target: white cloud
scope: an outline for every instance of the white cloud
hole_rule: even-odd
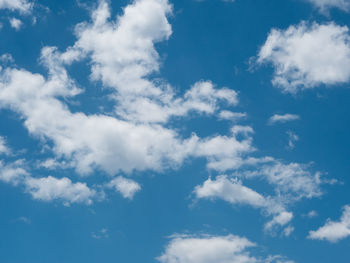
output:
[[[58,65],[49,65],[50,73],[48,80],[38,74],[33,74],[25,70],[9,69],[3,70],[0,75],[0,106],[12,109],[22,115],[25,125],[31,134],[43,139],[48,138],[54,142],[54,152],[60,157],[65,157],[81,173],[90,173],[96,167],[101,168],[108,173],[112,174],[122,171],[129,173],[135,170],[145,170],[150,169],[159,171],[169,167],[175,167],[181,164],[185,158],[191,156],[208,158],[208,168],[219,169],[223,162],[227,162],[229,167],[236,167],[242,164],[242,155],[252,151],[251,138],[237,139],[234,133],[230,136],[217,136],[201,139],[194,135],[187,139],[183,139],[173,130],[154,124],[136,124],[105,115],[86,115],[80,112],[73,113],[56,97],[71,97],[81,92],[75,86],[73,81],[69,79],[65,70]],[[198,96],[192,94],[191,98]],[[51,59],[47,63],[52,63]]]
[[[44,168],[49,170],[53,170],[57,168],[66,168],[70,167],[68,163],[67,162],[63,160],[64,161],[59,161],[53,158],[49,158],[43,161],[38,162],[38,165],[36,165],[40,168]]]
[[[271,231],[277,226],[283,226],[287,224],[291,221],[293,217],[293,213],[285,211],[282,211],[282,212],[274,216],[272,220],[265,224],[265,230]],[[292,230],[291,226],[288,226],[288,227],[284,229],[284,234],[287,234],[287,236],[291,233],[290,231]]]
[[[168,39],[172,33],[171,27],[166,17],[172,13],[172,7],[167,0],[138,0],[127,6],[124,10],[123,15],[118,17],[116,21],[111,21],[109,7],[105,1],[101,1],[99,8],[92,13],[92,23],[81,23],[76,28],[77,42],[64,53],[59,55],[61,60],[65,63],[71,63],[84,57],[88,57],[92,61],[91,76],[92,80],[101,80],[104,85],[115,90],[114,97],[117,103],[115,111],[117,115],[126,120],[136,122],[150,122],[165,123],[172,116],[183,116],[192,111],[208,114],[213,114],[217,108],[218,102],[225,101],[229,104],[233,105],[237,104],[237,92],[225,88],[216,90],[210,81],[199,81],[189,90],[185,93],[184,98],[176,98],[172,87],[163,80],[151,80],[146,78],[152,73],[157,73],[160,67],[159,56],[153,44]]]
[[[338,8],[345,11],[349,12],[350,8],[350,0],[307,0],[320,10],[323,13],[328,11],[328,9],[333,8]]]
[[[1,181],[15,185],[17,185],[23,181],[29,174],[23,166],[23,160],[18,160],[12,163],[3,163],[5,162],[0,160],[0,181]]]
[[[215,199],[217,198],[222,199],[233,204],[247,204],[256,207],[266,207],[267,202],[263,196],[251,189],[242,185],[238,180],[230,179],[226,176],[223,175],[216,177],[214,181],[210,178],[201,185],[196,187],[194,191],[196,198],[202,198]]]
[[[118,176],[118,177],[110,181],[107,186],[111,188],[113,188],[117,191],[121,193],[124,198],[133,199],[134,195],[139,191],[141,190],[141,186],[136,182],[133,180],[125,178],[121,176]]]
[[[252,137],[253,129],[249,126],[234,125],[229,134],[199,138],[195,133],[185,139],[175,130],[166,125],[171,116],[184,116],[193,111],[204,114],[213,114],[221,111],[220,106],[224,103],[234,107],[238,102],[238,96],[236,92],[227,88],[216,88],[211,81],[198,81],[180,97],[176,95],[171,86],[160,80],[148,79],[152,73],[157,73],[160,65],[159,56],[154,47],[155,43],[170,38],[171,28],[166,18],[171,12],[171,7],[166,0],[137,0],[125,8],[123,14],[111,22],[108,4],[101,0],[99,7],[92,13],[92,23],[83,23],[76,26],[77,42],[63,53],[52,47],[42,48],[41,62],[48,68],[48,78],[22,69],[7,68],[0,71],[0,107],[11,109],[19,114],[30,134],[44,142],[48,141],[55,156],[52,160],[41,164],[45,167],[51,168],[59,166],[74,167],[79,174],[87,174],[97,169],[113,175],[120,172],[129,173],[148,170],[162,171],[168,168],[178,168],[188,157],[207,158],[207,168],[219,171],[224,171],[237,169],[245,165],[258,165],[272,161],[270,157],[258,158],[248,156],[256,149],[252,145]],[[65,65],[87,57],[91,63],[92,79],[101,81],[103,88],[110,87],[115,101],[115,114],[88,114],[70,111],[66,99],[72,100],[78,94],[83,92],[68,75]],[[97,193],[83,183],[73,183],[67,178],[35,178],[28,176],[21,181],[34,198],[47,201],[59,199],[67,203],[90,203]],[[286,195],[299,193],[301,197],[311,197],[318,188],[313,188],[308,175],[286,165],[278,170],[260,170],[278,192]],[[258,195],[266,202],[267,198],[244,186],[231,182],[231,190],[247,195],[236,197],[234,201],[269,208],[270,214],[274,217],[285,211],[281,201],[270,205],[259,205]],[[138,188],[137,184],[117,178],[112,184],[125,198],[131,198]],[[273,224],[284,222],[277,218]],[[286,168],[293,169],[289,175]],[[259,176],[251,172],[249,176]]]
[[[254,171],[245,173],[244,176],[248,178],[255,177],[261,177],[267,180],[268,183],[274,186],[277,194],[285,197],[285,201],[295,201],[299,200],[303,198],[311,198],[320,196],[322,194],[320,186],[323,182],[320,177],[321,176],[319,172],[313,173],[307,169],[307,166],[295,163],[284,164],[278,161],[276,161],[270,164],[264,165],[260,168]]]
[[[158,62],[159,56],[154,47],[154,43],[170,38],[172,31],[166,16],[172,13],[172,6],[165,0],[138,0],[124,8],[124,14],[118,18],[117,22],[109,22],[110,12],[107,2],[101,1],[98,9],[93,12],[92,17],[92,24],[85,23],[78,26],[76,31],[79,38],[74,48],[78,49],[85,53],[90,53],[94,64],[92,68],[92,75],[94,79],[100,79],[108,86],[116,88],[122,93],[136,92],[151,93],[158,90],[153,90],[153,84],[143,78],[151,73],[158,70],[159,66]]]
[[[92,203],[92,199],[96,197],[96,191],[91,189],[84,183],[72,183],[71,180],[65,177],[60,179],[52,177],[52,176],[37,178],[32,177],[26,168],[23,160],[18,160],[11,163],[5,163],[0,160],[0,181],[11,184],[15,186],[23,186],[28,193],[31,194],[34,199],[45,201],[62,200],[67,206],[71,203],[81,203],[90,204]]]
[[[252,139],[246,134],[252,131],[250,127],[245,127],[244,131],[242,130],[239,132],[243,132],[245,137],[241,140],[237,139],[236,131],[243,126],[234,126],[231,130],[233,135],[229,136],[215,136],[211,138],[207,138],[196,144],[194,151],[194,156],[201,157],[205,157],[208,159],[207,168],[219,171],[223,171],[235,169],[243,165],[246,161],[244,157],[247,154],[255,150],[252,144]]]
[[[264,258],[253,256],[249,249],[257,246],[247,239],[243,237],[236,236],[231,234],[224,236],[202,235],[177,235],[172,236],[162,255],[157,258],[157,260],[163,263],[234,263],[253,263],[258,262],[273,263],[271,262],[280,263],[293,263],[293,261],[288,260],[284,257],[279,255],[271,256]]]
[[[0,154],[8,154],[10,153],[10,149],[7,147],[5,138],[1,136],[0,137]]]
[[[9,63],[13,63],[14,61],[14,60],[11,54],[7,53],[6,53],[0,56],[0,62],[5,63],[3,64]]]
[[[0,0],[0,9],[8,9],[12,11],[18,11],[22,13],[26,13],[30,12],[33,6],[33,4],[26,0]]]
[[[324,180],[321,180],[320,173],[313,173],[306,168],[308,167],[295,163],[285,164],[271,158],[265,158],[249,162],[249,158],[244,160],[245,165],[235,171],[231,176],[225,175],[217,176],[214,180],[210,178],[201,185],[196,186],[193,192],[196,199],[208,199],[210,200],[221,199],[235,205],[248,205],[262,210],[264,216],[273,218],[266,223],[264,229],[273,235],[280,227],[284,227],[283,234],[287,236],[295,229],[289,224],[293,217],[293,213],[288,211],[288,208],[294,203],[304,198],[310,198],[319,197],[322,193],[320,187],[321,183],[328,183]],[[262,195],[253,189],[243,185],[242,181],[252,180],[257,178],[263,179],[271,186],[274,191],[269,195]]]
[[[95,191],[90,189],[85,183],[74,183],[68,178],[62,178],[58,179],[50,176],[42,178],[36,178],[30,177],[25,180],[25,183],[27,192],[31,194],[33,198],[44,201],[61,200],[67,205],[71,203],[81,203],[92,204],[92,199],[96,193]]]
[[[310,231],[309,234],[308,238],[313,239],[326,240],[330,242],[336,242],[341,240],[349,236],[350,236],[350,206],[346,205],[343,210],[343,214],[338,222],[332,221],[328,219],[324,226],[320,227],[318,230],[314,231]]]
[[[230,105],[236,105],[238,101],[236,92],[226,88],[217,89],[210,81],[198,81],[184,94],[183,98],[176,98],[170,85],[162,85],[145,78],[159,68],[158,56],[153,43],[169,38],[172,30],[166,18],[171,12],[171,7],[166,0],[138,0],[125,7],[123,15],[118,17],[116,22],[109,21],[110,14],[108,4],[102,0],[92,15],[93,24],[87,23],[79,24],[76,29],[78,41],[64,53],[58,52],[56,48],[45,47],[42,51],[41,62],[50,70],[48,78],[27,71],[7,68],[0,73],[0,106],[9,108],[21,114],[30,133],[38,138],[52,140],[54,144],[53,150],[58,157],[68,159],[79,173],[86,174],[99,167],[111,175],[121,171],[129,173],[135,170],[155,170],[160,171],[166,168],[179,166],[189,156],[208,158],[208,167],[218,169],[221,163],[229,163],[229,157],[236,159],[229,166],[234,168],[242,164],[241,155],[252,150],[250,138],[239,142],[234,136],[218,136],[202,139],[194,135],[186,139],[181,137],[176,131],[156,123],[165,123],[171,116],[183,116],[192,111],[208,114],[212,114],[217,111],[219,102],[224,102]],[[103,84],[117,90],[113,95],[116,99],[116,116],[99,114],[87,115],[81,112],[74,113],[59,99],[73,97],[82,92],[69,77],[63,65],[80,59],[88,55],[92,62],[92,73],[95,79],[101,80]],[[214,148],[219,145],[224,145],[222,150]]]
[[[19,31],[21,28],[23,24],[22,21],[16,18],[11,18],[9,21],[12,28],[13,28],[17,31]]]
[[[316,23],[310,24],[303,22],[295,26],[291,26],[285,30],[273,29],[270,33],[265,43],[259,51],[257,64],[270,63],[274,66],[275,70],[274,77],[272,81],[273,85],[280,87],[284,92],[295,93],[301,90],[314,88],[321,85],[325,85],[329,86],[333,85],[346,83],[350,81],[350,41],[349,30],[347,26],[339,26],[333,23],[325,24],[320,25]]]
[[[255,246],[255,244],[244,238],[232,235],[224,236],[205,236],[197,237],[181,235],[179,236],[174,236],[173,238],[167,246],[163,254],[156,259],[163,263],[225,263],[229,262],[242,263],[251,263],[259,261],[250,255],[247,251],[248,248]]]
[[[283,234],[288,237],[289,235],[290,237],[291,233],[296,229],[292,226],[287,226],[285,229],[284,227]]]
[[[239,112],[234,112],[226,110],[224,110],[220,112],[218,116],[219,116],[219,119],[226,120],[237,121],[243,118],[246,118],[248,114]]]
[[[291,114],[285,114],[281,115],[277,114],[275,114],[269,118],[269,123],[271,124],[280,123],[278,122],[283,123],[291,121],[299,120],[300,118],[300,116],[299,115]]]
[[[284,205],[270,196],[265,197],[258,193],[252,189],[242,185],[242,183],[236,179],[232,179],[224,175],[216,177],[214,181],[210,178],[201,185],[195,187],[194,192],[196,199],[221,199],[235,205],[249,205],[253,207],[262,209],[268,215],[272,215],[274,218],[265,225],[265,230],[272,231],[278,226],[283,226],[290,222],[294,214],[285,211]]]

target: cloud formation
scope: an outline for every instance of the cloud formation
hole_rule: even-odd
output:
[[[12,11],[18,11],[21,13],[26,13],[30,12],[33,6],[33,5],[30,1],[24,0],[0,0],[0,9],[8,9]]]
[[[245,238],[230,234],[225,236],[201,235],[173,235],[163,254],[156,259],[163,263],[227,263],[231,262],[238,263],[253,263],[257,262],[274,263],[293,263],[293,261],[288,260],[279,255],[273,256],[269,256],[265,258],[258,257],[254,257],[249,250],[257,245]]]
[[[269,124],[281,123],[285,123],[291,121],[299,120],[300,118],[300,116],[295,114],[285,114],[281,115],[279,114],[275,114],[269,118]]]
[[[288,211],[290,205],[304,198],[308,199],[320,196],[322,194],[320,186],[323,182],[320,177],[319,173],[312,174],[307,168],[295,163],[285,164],[267,157],[264,161],[254,163],[251,169],[238,169],[232,176],[224,175],[217,176],[214,180],[210,178],[201,185],[196,186],[193,192],[196,199],[206,199],[213,200],[220,199],[235,205],[247,205],[262,210],[264,215],[273,218],[265,224],[264,229],[273,234],[281,227],[285,227],[283,231],[286,235],[290,234],[293,228],[289,224],[293,217],[293,213]],[[274,192],[269,195],[263,195],[252,189],[243,185],[243,180],[247,181],[256,178],[264,179],[273,188]]]
[[[118,176],[118,177],[110,181],[107,185],[109,188],[113,188],[117,191],[121,193],[121,194],[124,198],[133,199],[134,195],[139,191],[141,190],[141,186],[136,182],[133,180],[127,178],[121,177],[123,176]]]
[[[312,239],[325,240],[335,243],[349,236],[350,236],[350,205],[345,205],[347,206],[344,206],[342,215],[339,221],[331,221],[329,218],[325,224],[325,225],[314,231],[310,231],[309,234],[308,238]]]
[[[311,3],[322,12],[324,13],[328,11],[331,8],[338,8],[344,11],[349,12],[350,10],[350,1],[348,0],[306,0],[309,1]]]
[[[251,247],[255,246],[255,244],[246,239],[232,235],[224,236],[207,236],[200,237],[184,236],[176,236],[170,241],[163,254],[157,259],[163,263],[224,263],[228,262],[243,263],[252,263],[257,262],[257,259],[249,255],[249,254],[246,250]]]
[[[272,29],[268,36],[266,41],[259,51],[257,62],[259,64],[271,64],[275,70],[272,82],[274,86],[281,88],[283,92],[296,93],[301,90],[310,89],[323,85],[330,86],[346,83],[350,81],[350,41],[349,30],[347,26],[339,26],[334,23],[322,24],[315,23],[311,24],[302,21],[300,24],[290,26],[287,30]]]

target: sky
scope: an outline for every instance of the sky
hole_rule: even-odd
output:
[[[350,198],[349,194],[350,118],[350,0],[73,0],[0,0],[0,262],[9,263],[116,263],[330,263],[347,263],[350,256]]]

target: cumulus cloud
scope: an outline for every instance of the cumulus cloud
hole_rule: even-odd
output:
[[[300,116],[295,114],[284,114],[282,115],[278,114],[274,114],[274,115],[270,117],[268,122],[271,124],[279,123],[283,123],[291,121],[299,120],[300,118]]]
[[[226,263],[230,262],[239,263],[252,263],[257,262],[274,263],[272,262],[281,263],[293,263],[293,261],[288,260],[284,257],[279,255],[269,256],[265,258],[253,256],[249,250],[257,246],[256,244],[243,237],[236,236],[231,234],[224,236],[202,235],[177,235],[172,236],[170,241],[162,255],[157,258],[157,260],[163,263]]]
[[[273,79],[272,81],[273,85],[280,87],[284,92],[295,93],[301,90],[314,88],[323,85],[330,86],[349,82],[350,78],[350,41],[349,30],[347,26],[339,26],[334,23],[322,24],[313,23],[313,25],[303,22],[299,24],[291,26],[285,30],[274,29],[270,32],[266,41],[259,51],[258,55],[257,64],[263,64],[265,63],[272,64],[275,70]]]
[[[350,1],[348,0],[306,0],[309,1],[311,3],[322,12],[326,12],[331,8],[338,8],[344,11],[345,11],[349,12],[350,8]]]
[[[54,143],[53,151],[59,156],[63,156],[70,160],[79,173],[90,173],[96,167],[101,168],[108,173],[113,174],[122,171],[130,173],[134,170],[145,170],[150,169],[159,171],[168,167],[175,167],[181,164],[185,158],[191,156],[208,158],[208,168],[219,169],[222,164],[232,167],[236,167],[242,164],[241,156],[252,151],[251,138],[237,139],[234,133],[229,136],[217,136],[201,139],[195,135],[183,140],[175,131],[156,124],[137,124],[106,115],[87,115],[81,112],[75,113],[70,112],[66,105],[56,97],[72,97],[80,92],[68,77],[64,69],[60,68],[51,69],[49,80],[40,75],[31,73],[27,71],[7,68],[0,73],[0,107],[9,108],[21,114],[25,121],[25,125],[31,134],[37,137],[51,139]]]
[[[26,13],[30,12],[33,6],[34,5],[30,2],[26,0],[0,0],[0,9],[8,9],[12,11],[18,11],[22,13]]]
[[[55,155],[53,159],[41,162],[41,166],[52,169],[56,167],[74,167],[79,174],[89,174],[97,169],[112,175],[122,172],[127,173],[149,170],[160,171],[179,167],[187,158],[206,158],[208,169],[223,172],[249,166],[261,165],[274,160],[269,157],[259,158],[249,156],[255,150],[252,140],[253,129],[249,126],[234,125],[227,135],[216,135],[200,138],[194,133],[187,137],[181,136],[177,130],[168,125],[169,118],[185,116],[193,112],[206,115],[219,113],[224,118],[235,118],[234,114],[222,109],[224,105],[235,106],[238,102],[238,93],[228,88],[218,88],[210,81],[197,81],[180,96],[165,80],[154,79],[150,76],[157,73],[160,66],[159,57],[154,44],[169,38],[172,31],[167,19],[173,9],[167,0],[136,0],[127,6],[122,14],[114,20],[110,19],[110,10],[106,1],[101,1],[97,9],[91,13],[91,22],[80,23],[76,28],[77,42],[62,53],[56,47],[43,47],[40,60],[49,72],[46,76],[21,69],[8,67],[0,70],[0,107],[9,109],[19,114],[30,134],[45,143]],[[88,114],[70,109],[66,101],[75,99],[78,94],[84,92],[67,73],[66,66],[82,59],[87,59],[91,68],[91,79],[101,81],[103,88],[108,87],[115,102],[115,112],[106,114]],[[35,178],[25,175],[21,182],[34,198],[47,201],[58,199],[68,203],[90,203],[97,194],[84,183],[73,183],[69,178]],[[277,167],[278,163],[273,166],[264,166],[257,172],[249,172],[249,177],[263,176],[280,193],[288,200],[315,196],[318,188],[307,173],[295,165]],[[216,184],[220,185],[220,180],[228,180],[232,191],[242,193],[230,201],[262,207],[275,207],[277,212],[269,212],[274,218],[274,225],[284,221],[274,217],[286,211],[278,206],[286,201],[276,202],[274,206],[264,204],[271,202],[257,192],[227,178],[218,178],[214,181],[208,182],[202,190],[203,198],[204,188]],[[118,177],[111,181],[109,186],[113,187],[125,197],[131,199],[139,189],[139,185],[125,178]],[[215,193],[218,197],[225,198],[225,194]],[[214,198],[213,188],[210,192]]]
[[[52,176],[37,178],[32,177],[30,173],[26,168],[23,160],[18,160],[14,162],[6,163],[0,160],[0,181],[14,185],[24,187],[26,192],[30,194],[35,199],[45,201],[62,200],[66,206],[72,203],[80,203],[91,204],[94,197],[95,199],[96,191],[91,189],[84,183],[73,183],[70,179],[65,177],[60,179],[52,177]]]
[[[121,194],[124,198],[133,199],[134,195],[139,191],[141,190],[141,186],[136,182],[133,180],[125,178],[121,176],[118,176],[118,177],[110,181],[107,185],[108,187],[113,188],[117,191],[121,193]]]
[[[249,205],[255,208],[260,208],[268,215],[272,215],[274,218],[265,225],[265,230],[270,231],[274,230],[278,226],[283,226],[287,224],[292,220],[293,214],[285,210],[284,204],[269,196],[265,197],[258,193],[252,189],[245,186],[239,181],[237,179],[231,178],[225,175],[220,175],[214,181],[210,178],[201,185],[196,187],[194,190],[195,197],[198,199],[209,199],[213,200],[217,199],[221,199],[235,205]]]
[[[299,201],[304,198],[308,199],[318,197],[322,194],[320,187],[321,184],[326,182],[322,180],[319,172],[313,173],[306,168],[308,167],[296,163],[284,164],[279,161],[269,158],[265,158],[251,163],[252,167],[242,167],[236,171],[231,176],[225,175],[217,176],[215,179],[209,178],[201,185],[196,186],[193,192],[196,199],[206,199],[213,200],[220,199],[235,205],[247,205],[261,210],[266,217],[272,217],[272,219],[265,224],[264,229],[273,235],[279,228],[284,227],[283,232],[287,237],[293,231],[293,227],[289,224],[293,218],[293,213],[288,211],[291,204]],[[263,195],[251,188],[244,185],[242,181],[246,181],[257,178],[264,180],[271,186],[274,191],[269,195]]]
[[[174,236],[165,249],[164,253],[159,257],[157,258],[160,262],[165,263],[222,263],[230,262],[241,263],[251,263],[259,261],[250,255],[247,249],[256,245],[245,238],[232,235],[224,236],[203,236],[199,237],[193,236],[181,235],[179,236]]]
[[[0,159],[0,181],[17,186],[25,188],[25,191],[32,195],[34,199],[45,201],[62,200],[67,206],[71,203],[82,203],[91,204],[94,197],[95,199],[96,191],[91,189],[84,183],[73,183],[70,179],[65,177],[61,178],[56,178],[51,176],[38,178],[32,176],[26,163],[25,160],[19,159],[20,160],[4,162],[6,161]],[[5,144],[3,137],[0,137],[3,143]]]
[[[198,81],[179,98],[169,85],[163,85],[147,79],[147,76],[157,70],[159,66],[158,56],[153,43],[169,38],[172,30],[166,18],[171,12],[171,5],[166,0],[138,0],[127,6],[115,22],[109,20],[110,15],[109,6],[105,1],[101,1],[99,6],[92,14],[92,23],[80,23],[76,29],[78,41],[63,54],[53,47],[45,47],[42,51],[41,61],[47,68],[50,75],[46,78],[41,75],[32,73],[23,69],[5,68],[0,75],[0,107],[9,108],[19,113],[25,121],[25,125],[31,134],[39,138],[52,140],[54,144],[53,150],[57,156],[69,159],[78,172],[84,174],[90,173],[97,167],[112,175],[121,171],[130,173],[136,170],[161,170],[178,166],[189,156],[208,158],[208,168],[219,169],[221,164],[233,167],[241,165],[242,155],[252,150],[250,139],[238,140],[234,133],[230,136],[215,136],[208,138],[199,138],[194,134],[188,138],[182,138],[175,130],[164,127],[163,123],[168,121],[170,116],[183,116],[192,111],[208,114],[212,114],[217,111],[221,102],[231,105],[238,104],[237,92],[227,88],[217,88],[209,81]],[[73,97],[82,92],[70,78],[64,66],[84,57],[91,58],[93,79],[99,79],[106,86],[114,90],[113,95],[117,101],[115,116],[99,114],[86,115],[82,112],[72,113],[61,99]],[[215,148],[222,145],[222,150]],[[234,159],[229,165],[229,158]]]
[[[94,80],[101,80],[104,85],[114,90],[114,98],[117,102],[115,111],[118,116],[126,120],[136,122],[150,122],[165,123],[172,116],[183,116],[192,111],[208,114],[213,114],[217,109],[217,104],[222,101],[232,105],[237,104],[237,92],[226,88],[216,90],[210,81],[198,81],[191,89],[186,92],[183,98],[176,97],[172,87],[163,80],[154,80],[146,78],[152,73],[157,73],[160,67],[159,56],[154,46],[158,42],[167,40],[173,32],[167,18],[172,12],[172,7],[167,0],[138,0],[127,6],[124,10],[123,15],[118,17],[116,21],[111,20],[109,6],[105,1],[101,1],[100,5],[92,14],[92,22],[79,24],[76,28],[77,42],[60,55],[60,61],[68,64],[86,57],[90,59],[92,64],[90,77]]]
[[[332,221],[328,219],[324,226],[321,227],[315,231],[310,231],[309,234],[308,238],[312,239],[325,240],[329,241],[330,242],[337,242],[349,236],[350,236],[350,205],[345,205],[347,206],[344,206],[342,215],[339,221]]]
[[[217,198],[222,199],[233,204],[247,204],[256,207],[265,207],[267,202],[263,196],[251,189],[242,185],[239,181],[231,179],[224,175],[222,175],[213,180],[210,178],[201,185],[196,187],[194,191],[196,198],[202,198],[215,199]]]
[[[90,189],[85,183],[74,183],[68,178],[62,178],[58,179],[51,176],[41,178],[36,178],[30,177],[25,180],[25,183],[27,192],[31,194],[33,198],[44,201],[61,200],[67,205],[71,203],[83,203],[90,204],[92,203],[92,199],[96,193],[95,191]]]
[[[0,181],[11,184],[16,185],[17,185],[23,181],[29,174],[27,170],[25,169],[24,165],[23,160],[18,160],[14,162],[10,163],[5,163],[4,161],[0,160]]]

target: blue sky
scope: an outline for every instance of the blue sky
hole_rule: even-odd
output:
[[[350,0],[239,0],[231,1],[209,0],[127,0],[116,1],[94,0],[58,1],[0,0],[0,234],[0,263],[144,262],[179,263],[311,263],[348,262],[350,234],[349,164],[350,36]]]

